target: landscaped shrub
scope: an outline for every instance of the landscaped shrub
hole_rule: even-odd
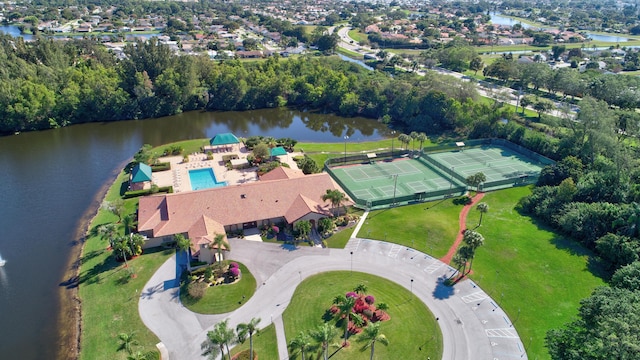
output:
[[[347,225],[349,221],[347,217],[345,216],[339,216],[341,217],[336,218],[335,222],[336,226],[345,226]]]
[[[326,217],[321,219],[318,222],[318,230],[321,235],[326,236],[333,232],[334,226],[333,220],[330,218]]]
[[[231,268],[229,269],[229,273],[233,278],[237,278],[240,274],[240,269],[236,267],[237,268]]]
[[[236,154],[229,154],[227,155],[223,155],[222,158],[223,162],[230,162],[230,161],[235,159],[239,159],[238,155]]]
[[[375,298],[371,295],[369,295],[365,297],[365,302],[370,305],[374,304],[375,300]]]
[[[153,193],[155,192],[152,192],[153,187],[152,185],[152,189],[148,189],[129,191],[125,192],[123,196],[124,199],[132,198],[142,196],[148,195]],[[173,186],[159,187],[156,186],[157,190],[156,192],[159,193],[173,193]]]
[[[163,156],[175,155],[179,155],[182,154],[183,150],[183,147],[179,145],[171,145],[169,146],[163,150]]]
[[[207,160],[211,160],[213,159],[213,155],[211,151],[209,151],[205,154],[207,155]]]
[[[232,357],[232,360],[251,360],[250,357],[250,353],[249,355],[250,350],[248,349],[237,354]],[[254,349],[253,353],[254,357],[253,360],[257,360],[258,358],[256,351]]]
[[[239,268],[239,267],[238,263],[234,262],[231,262],[229,265],[230,268]]]
[[[345,296],[348,298],[351,297],[356,298],[359,296],[354,292],[347,292]]]
[[[150,166],[152,171],[153,172],[157,172],[166,171],[171,169],[171,163],[169,162],[164,162],[160,163],[154,164]]]
[[[205,291],[208,286],[206,283],[202,282],[193,282],[189,284],[187,288],[189,296],[194,299],[200,299],[204,296],[205,292]]]
[[[212,275],[213,275],[213,271],[211,267],[206,267],[204,273],[204,278],[207,282],[211,281]]]

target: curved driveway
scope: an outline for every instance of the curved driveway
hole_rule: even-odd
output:
[[[486,293],[469,280],[462,281],[452,288],[441,285],[441,280],[452,273],[453,269],[438,260],[416,250],[385,242],[364,239],[352,238],[345,249],[327,249],[300,247],[294,250],[280,245],[239,240],[231,240],[232,258],[245,264],[256,278],[258,285],[256,292],[242,307],[231,313],[219,315],[206,315],[196,314],[183,307],[179,301],[176,274],[175,256],[162,265],[145,286],[140,298],[139,312],[143,321],[159,338],[168,351],[170,359],[202,359],[200,345],[206,338],[206,333],[216,322],[228,318],[233,327],[254,317],[263,319],[259,326],[264,327],[275,322],[281,359],[286,359],[286,340],[282,338],[283,334],[281,315],[301,280],[317,273],[336,270],[350,270],[370,273],[393,281],[410,290],[427,305],[438,319],[443,336],[443,359],[526,359],[527,355],[515,329],[506,315]],[[421,343],[426,334],[416,334],[416,346]]]

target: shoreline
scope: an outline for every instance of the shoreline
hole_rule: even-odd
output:
[[[82,337],[82,302],[78,292],[78,283],[82,261],[82,256],[87,235],[91,223],[98,213],[101,204],[120,172],[123,167],[127,163],[126,161],[114,170],[115,178],[111,178],[104,183],[94,196],[92,203],[97,204],[88,207],[78,221],[68,259],[66,269],[59,285],[59,311],[57,325],[59,339],[55,359],[60,360],[79,359]]]

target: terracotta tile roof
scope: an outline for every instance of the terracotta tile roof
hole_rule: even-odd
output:
[[[303,195],[298,195],[291,205],[287,211],[285,215],[285,219],[290,223],[295,222],[295,221],[312,212],[321,214],[327,216],[332,216],[331,212],[316,202]]]
[[[170,235],[189,231],[199,219],[208,218],[224,226],[286,216],[290,218],[299,217],[300,211],[306,207],[309,211],[330,213],[330,203],[321,200],[327,189],[339,189],[328,174],[321,173],[292,178],[268,181],[261,181],[239,185],[189,192],[149,196],[140,198],[139,204],[138,221],[140,231],[152,230],[154,237]]]
[[[260,181],[266,181],[277,180],[288,179],[305,176],[302,171],[296,170],[282,166],[279,166],[265,174],[260,177]]]

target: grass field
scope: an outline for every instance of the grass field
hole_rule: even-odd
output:
[[[288,340],[292,339],[301,331],[312,330],[322,323],[325,312],[330,307],[335,296],[351,291],[361,282],[368,287],[367,294],[373,295],[377,302],[388,303],[391,320],[382,323],[381,331],[389,340],[389,346],[376,345],[376,359],[426,359],[428,355],[433,359],[440,359],[442,354],[442,342],[441,333],[434,317],[426,306],[420,301],[409,301],[414,298],[407,289],[385,279],[362,273],[355,272],[351,275],[347,270],[320,274],[306,279],[298,286],[290,303],[283,315],[286,335]],[[361,344],[355,341],[358,336],[350,337],[351,346],[338,351],[331,359],[335,360],[354,359],[369,359],[369,351],[360,352]],[[334,343],[341,343],[341,331],[337,328]],[[301,359],[299,353],[294,350],[289,359]],[[329,353],[338,349],[334,346]]]
[[[253,340],[254,350],[258,356],[259,359],[277,359],[279,355],[277,345],[275,326],[272,324],[257,332],[259,333],[253,335]],[[236,346],[231,350],[232,355],[238,354],[240,352],[249,349],[249,340],[247,339],[244,343]]]
[[[126,353],[116,351],[120,343],[117,336],[121,333],[133,333],[140,346],[134,347],[134,351],[155,351],[155,344],[160,340],[144,326],[138,315],[138,297],[146,283],[161,264],[174,254],[175,250],[149,249],[140,256],[129,261],[129,269],[114,260],[107,248],[108,242],[93,236],[88,236],[82,254],[82,263],[79,276],[79,294],[82,300],[82,330],[80,359],[126,359]],[[92,229],[99,225],[118,221],[116,216],[101,209],[90,225]],[[106,200],[113,200],[119,196],[121,183],[125,178],[125,174],[121,174],[109,191]],[[137,199],[131,199],[125,203],[129,214],[135,209]],[[132,278],[130,270],[136,274],[137,278]]]
[[[530,218],[521,215],[514,209],[518,200],[531,192],[528,186],[488,193],[482,201],[489,205],[489,212],[483,216],[482,226],[477,229],[485,238],[485,245],[479,248],[473,264],[473,279],[503,307],[516,327],[530,359],[550,359],[544,344],[544,337],[549,329],[559,327],[570,320],[576,315],[580,300],[589,296],[595,287],[604,284],[602,277],[602,269],[597,266],[590,252],[571,240],[566,239],[538,224]],[[467,220],[467,227],[472,228],[478,224],[479,212],[472,209]]]
[[[183,305],[190,310],[197,313],[208,314],[220,314],[233,311],[243,305],[242,300],[245,295],[244,301],[248,301],[253,295],[256,289],[256,281],[253,275],[249,271],[244,264],[238,262],[242,275],[241,280],[234,284],[209,287],[206,291],[204,297],[198,300],[194,300],[187,295],[186,284],[181,290],[180,295],[180,299]]]
[[[595,287],[604,284],[601,277],[602,271],[592,258],[592,254],[574,242],[563,238],[514,210],[518,200],[530,193],[530,187],[518,187],[499,191],[487,193],[483,201],[489,205],[489,212],[484,215],[482,226],[477,229],[485,238],[485,245],[479,249],[473,264],[473,279],[506,310],[518,331],[530,359],[548,359],[549,355],[544,345],[544,337],[547,331],[569,321],[577,312],[580,300],[588,296]],[[444,200],[438,203],[429,203],[372,212],[360,232],[360,236],[392,242],[412,247],[438,257],[443,256],[452,243],[458,229],[458,218],[461,207],[453,204],[452,200]],[[473,228],[478,224],[479,212],[474,209],[469,214],[466,227]],[[433,251],[424,248],[433,244]],[[428,234],[425,242],[424,233]]]
[[[388,241],[413,248],[439,258],[445,255],[453,243],[458,231],[458,216],[463,206],[454,204],[454,199],[447,199],[419,204],[374,211],[370,213],[358,234],[359,237]]]
[[[348,36],[356,41],[356,42],[360,42],[368,38],[367,35],[361,32],[357,29],[352,29],[348,31]]]

